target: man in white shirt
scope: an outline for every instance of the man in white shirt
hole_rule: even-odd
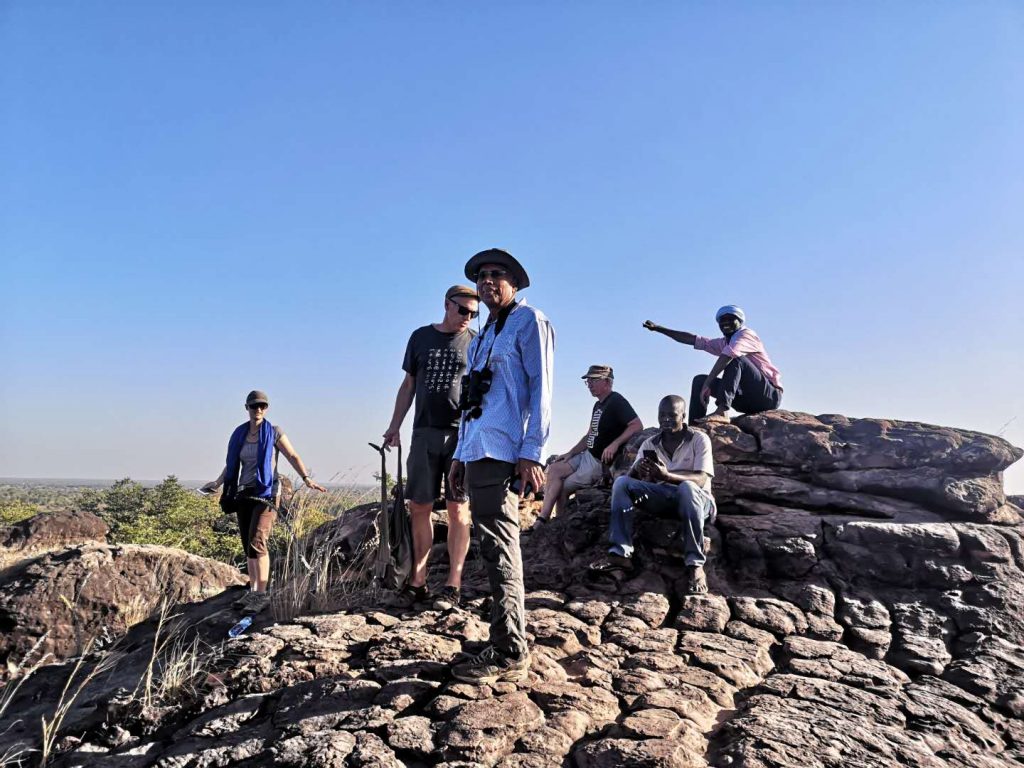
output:
[[[706,593],[708,588],[703,566],[706,560],[703,530],[705,522],[715,516],[715,505],[711,490],[711,479],[714,474],[711,440],[705,433],[689,429],[686,423],[686,402],[681,396],[669,395],[661,400],[657,411],[661,432],[643,442],[630,472],[615,481],[612,494],[608,554],[590,566],[594,573],[621,573],[632,571],[634,513],[637,507],[655,513],[673,510],[680,518],[687,574],[686,589],[689,594]]]

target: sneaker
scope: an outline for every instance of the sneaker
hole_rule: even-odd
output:
[[[438,594],[433,603],[433,609],[443,611],[457,609],[461,607],[461,597],[460,588],[448,585],[447,584]]]
[[[527,677],[530,666],[530,655],[526,654],[518,659],[508,657],[502,654],[492,646],[488,646],[480,654],[465,661],[452,665],[452,676],[456,679],[463,682],[481,685],[499,682],[523,682]]]
[[[232,603],[232,606],[237,609],[244,609],[252,598],[255,593],[251,590],[247,590],[238,598]]]
[[[400,590],[386,599],[385,604],[389,607],[403,609],[410,609],[427,602],[430,598],[430,591],[428,586],[424,585],[419,587],[415,587],[407,584]]]

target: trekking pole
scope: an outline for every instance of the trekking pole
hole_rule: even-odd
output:
[[[380,511],[378,517],[378,530],[380,538],[375,568],[375,579],[379,585],[383,584],[387,571],[388,564],[390,560],[390,523],[388,511],[387,486],[386,455],[385,448],[369,442],[372,448],[380,454],[381,460],[380,478],[381,486]]]

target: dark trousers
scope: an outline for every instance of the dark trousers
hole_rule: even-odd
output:
[[[509,490],[516,464],[490,459],[484,459],[466,464],[465,484],[468,492],[474,528],[479,537],[481,554],[491,587],[492,603],[490,630],[490,643],[501,653],[508,657],[520,658],[528,652],[525,617],[523,572],[520,545],[518,497]]]
[[[747,356],[733,359],[727,366],[720,377],[711,381],[709,386],[717,406],[730,408],[745,414],[750,414],[778,408],[781,402],[782,391],[773,385],[761,372]],[[707,407],[701,400],[700,393],[708,377],[702,374],[694,377],[692,385],[689,413],[689,420],[691,424],[707,415]]]

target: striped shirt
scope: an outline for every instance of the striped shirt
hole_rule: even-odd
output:
[[[483,370],[490,352],[489,365],[493,373],[490,389],[483,397],[482,416],[469,420],[464,413],[460,422],[458,443],[454,458],[465,463],[487,458],[514,463],[521,458],[541,463],[544,446],[548,439],[550,428],[555,334],[550,322],[542,312],[521,301],[509,314],[503,329],[495,338],[495,324],[489,324],[472,341],[467,351],[468,370]]]

